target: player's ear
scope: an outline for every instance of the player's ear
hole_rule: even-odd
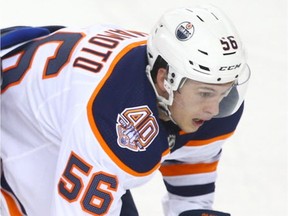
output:
[[[167,92],[167,91],[164,86],[164,80],[167,79],[167,70],[163,68],[159,68],[157,74],[156,79],[156,83],[158,94],[162,96],[166,96]]]

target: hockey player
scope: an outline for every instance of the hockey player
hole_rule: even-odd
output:
[[[32,27],[19,26],[3,30],[1,38],[2,74],[1,96],[2,110],[1,130],[2,136],[2,146],[1,153],[3,170],[1,191],[2,209],[13,215],[45,216],[82,215],[136,216],[138,214],[129,190],[142,185],[152,178],[156,170],[160,169],[168,192],[163,203],[165,216],[223,216],[231,214],[212,210],[213,198],[215,190],[216,170],[224,141],[234,133],[243,111],[243,100],[250,73],[245,57],[243,46],[235,29],[228,19],[220,10],[210,7],[182,8],[169,11],[162,16],[149,35],[139,32],[108,25],[98,25],[85,28],[68,28],[60,26]],[[12,199],[22,203],[13,206]]]

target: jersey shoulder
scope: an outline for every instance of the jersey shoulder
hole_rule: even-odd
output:
[[[100,143],[106,152],[120,168],[131,174],[140,176],[149,174],[155,170],[160,166],[162,155],[169,151],[166,135],[159,122],[156,104],[156,97],[154,91],[147,78],[145,72],[147,63],[146,50],[146,46],[143,45],[130,48],[114,66],[112,71],[105,81],[102,86],[92,99],[91,105],[89,108],[93,119],[90,123],[96,138],[101,140]]]

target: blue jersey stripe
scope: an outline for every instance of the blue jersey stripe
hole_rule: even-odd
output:
[[[201,185],[178,186],[174,186],[170,184],[166,181],[164,181],[167,191],[175,195],[187,197],[197,196],[204,195],[211,193],[213,193],[215,190],[215,182]]]

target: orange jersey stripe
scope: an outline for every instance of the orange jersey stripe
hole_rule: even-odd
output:
[[[202,140],[192,140],[188,142],[186,142],[188,143],[184,145],[187,146],[201,146],[209,144],[220,140],[224,140],[228,138],[233,135],[234,131],[232,132],[230,132],[230,133],[215,137],[210,139]]]
[[[0,189],[3,196],[5,200],[8,207],[9,212],[10,216],[23,216],[24,214],[23,215],[19,207],[17,202],[13,196],[9,193],[1,188],[2,189]]]
[[[143,41],[141,41],[130,44],[123,49],[115,58],[111,64],[110,68],[93,93],[93,94],[88,103],[87,110],[89,122],[93,132],[95,136],[104,150],[117,165],[123,170],[132,175],[137,176],[144,176],[148,175],[152,173],[157,169],[159,168],[160,164],[155,165],[155,167],[149,171],[144,173],[140,173],[135,171],[129,167],[124,164],[114,153],[109,147],[100,133],[94,121],[92,110],[93,103],[94,99],[97,95],[113,71],[114,68],[124,55],[134,48],[138,46],[146,44],[146,40]],[[170,151],[168,148],[164,153],[163,151],[163,156],[168,154]]]
[[[191,164],[177,164],[165,165],[161,166],[160,171],[161,172],[163,176],[176,176],[183,175],[196,174],[200,174],[205,173],[212,172],[216,171],[218,163],[218,161],[216,161],[212,163]]]

